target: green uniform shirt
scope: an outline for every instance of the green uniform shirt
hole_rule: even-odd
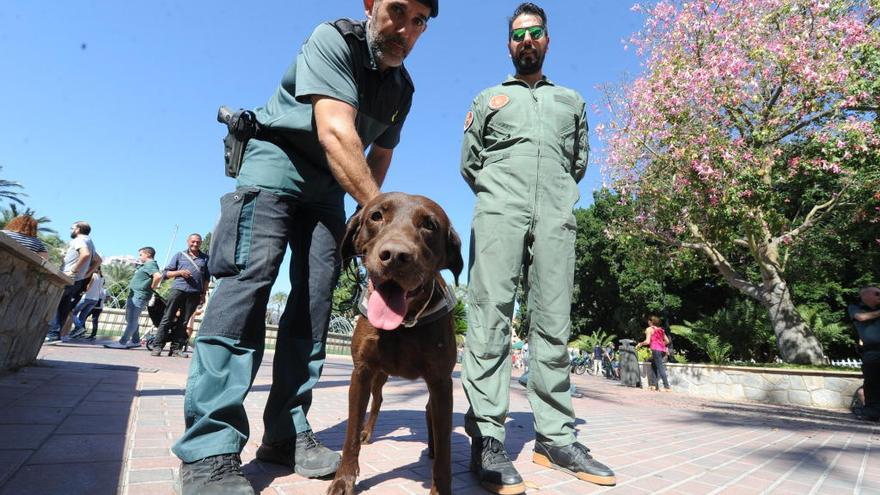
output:
[[[559,166],[577,182],[583,178],[587,165],[589,150],[584,100],[576,91],[556,85],[546,78],[538,82],[534,88],[530,88],[527,83],[509,76],[502,84],[484,90],[474,99],[465,121],[465,135],[462,150],[461,171],[464,178],[476,194],[484,190],[479,177],[483,170],[493,163],[510,158],[518,162],[528,162],[543,166]]]
[[[150,289],[152,282],[152,275],[160,271],[156,260],[149,260],[139,267],[135,272],[129,284],[133,299],[142,300],[149,298],[151,294]]]
[[[258,120],[280,137],[273,141],[249,140],[238,181],[239,186],[257,186],[275,193],[305,200],[323,200],[328,194],[341,198],[343,191],[331,174],[314,125],[311,95],[323,95],[348,103],[357,109],[356,128],[365,149],[373,143],[384,148],[394,148],[398,142],[403,123],[410,109],[414,87],[404,66],[380,71],[373,58],[364,33],[367,23],[341,19],[335,22],[320,24],[303,45],[295,60],[283,77],[280,85],[265,107],[255,109]]]

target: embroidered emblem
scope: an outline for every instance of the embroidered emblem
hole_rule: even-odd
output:
[[[465,121],[464,124],[464,131],[467,131],[472,124],[474,119],[474,115],[472,111],[468,111],[466,115]]]
[[[396,110],[392,116],[391,118],[391,122],[394,123],[395,123],[398,115],[399,110]]]
[[[498,95],[494,96],[490,99],[489,104],[489,108],[492,110],[497,110],[503,107],[509,103],[510,99],[507,95],[503,94]]]

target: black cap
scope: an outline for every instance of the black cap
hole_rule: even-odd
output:
[[[417,0],[421,3],[431,8],[431,12],[430,17],[437,17],[439,9],[438,2],[439,4],[439,0]]]

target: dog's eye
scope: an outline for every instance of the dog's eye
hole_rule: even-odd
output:
[[[433,231],[437,230],[437,226],[435,222],[431,219],[429,218],[425,218],[422,223],[421,228],[431,231]]]
[[[379,210],[375,211],[370,215],[370,219],[377,222],[382,220],[383,218],[382,214]]]

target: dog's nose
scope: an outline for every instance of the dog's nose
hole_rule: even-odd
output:
[[[402,243],[394,242],[388,242],[383,245],[379,253],[379,259],[383,265],[388,266],[405,265],[412,261],[413,257],[412,250]]]

